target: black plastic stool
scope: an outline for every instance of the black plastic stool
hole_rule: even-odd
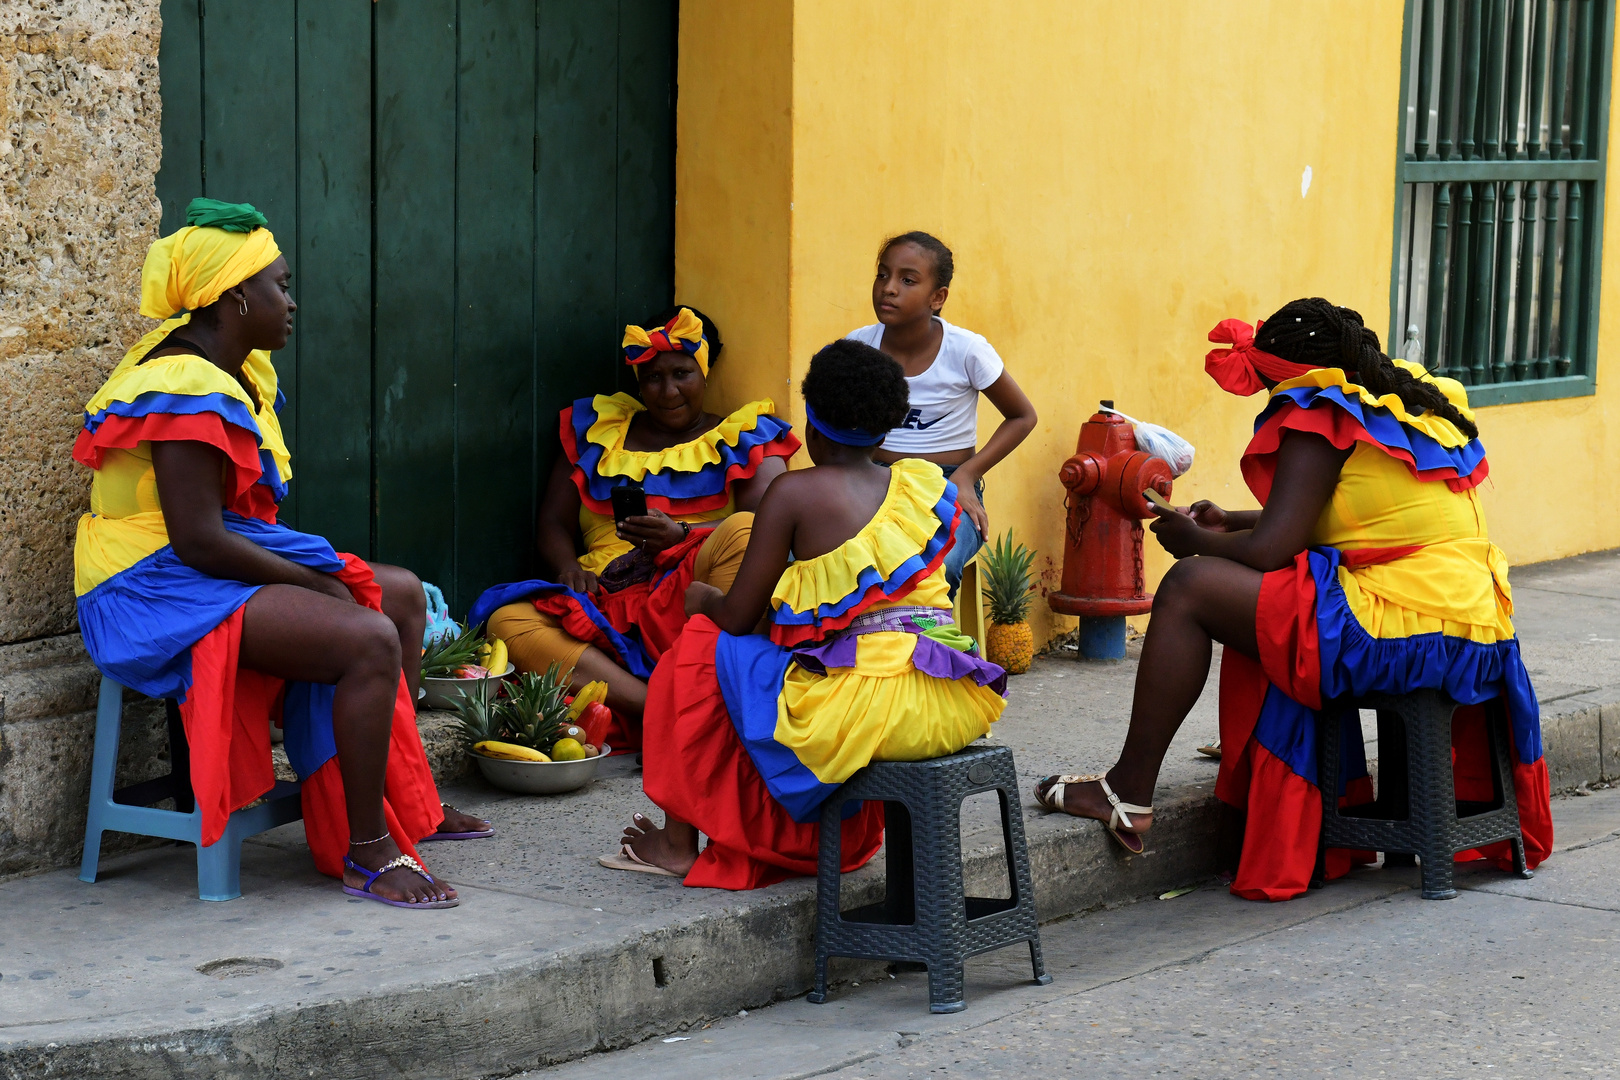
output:
[[[1383,851],[1387,866],[1410,865],[1413,854],[1421,860],[1422,896],[1426,899],[1454,899],[1454,854],[1504,839],[1511,843],[1515,874],[1526,879],[1533,876],[1526,863],[1510,762],[1512,732],[1501,699],[1485,703],[1487,734],[1493,766],[1493,801],[1485,804],[1456,800],[1452,759],[1452,718],[1459,704],[1440,691],[1425,688],[1403,695],[1372,694],[1362,698],[1336,700],[1318,714],[1317,741],[1318,781],[1324,804],[1314,886],[1325,879],[1325,852],[1328,847]],[[1370,805],[1340,809],[1338,803],[1341,716],[1364,707],[1377,710],[1379,769],[1376,801]]]
[[[963,963],[966,957],[1020,942],[1029,942],[1035,982],[1046,985],[1052,978],[1044,971],[1028,856],[1012,752],[1006,747],[974,746],[948,757],[918,762],[875,762],[858,772],[827,799],[821,815],[814,989],[808,999],[819,1004],[826,1000],[827,964],[831,956],[923,963],[928,967],[930,1011],[948,1013],[964,1010]],[[886,892],[883,901],[840,913],[842,807],[848,802],[864,800],[885,802]],[[965,896],[960,850],[960,813],[965,797],[985,790],[998,792],[1012,895],[1006,899]]]

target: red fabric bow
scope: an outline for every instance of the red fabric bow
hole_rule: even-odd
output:
[[[1214,349],[1207,353],[1205,365],[1207,373],[1225,390],[1239,396],[1249,396],[1267,387],[1261,376],[1280,382],[1314,370],[1314,366],[1291,362],[1258,349],[1254,344],[1254,337],[1263,322],[1254,327],[1238,319],[1224,319],[1209,332],[1208,338],[1211,342],[1232,344],[1231,349]]]

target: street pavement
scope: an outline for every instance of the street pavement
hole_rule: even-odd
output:
[[[949,1017],[928,1014],[925,976],[915,971],[842,984],[821,1007],[801,998],[704,1026],[678,1030],[626,1050],[524,1075],[531,1080],[618,1080],[622,1078],[761,1080],[1039,1077],[1082,1073],[1102,1077],[1498,1077],[1611,1076],[1620,1073],[1620,1047],[1615,1038],[1620,989],[1609,976],[1620,957],[1620,797],[1620,788],[1554,801],[1559,851],[1527,882],[1480,865],[1461,870],[1456,900],[1422,901],[1415,870],[1369,868],[1293,902],[1268,905],[1236,899],[1212,881],[1189,894],[1076,917],[1045,927],[1042,940],[1053,984],[1032,985],[1025,951],[1016,947],[968,962],[968,1011]]]

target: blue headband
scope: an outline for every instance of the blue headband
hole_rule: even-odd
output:
[[[830,440],[845,445],[861,447],[867,447],[879,445],[886,439],[887,432],[872,434],[860,428],[840,428],[834,427],[820,420],[807,400],[805,404],[806,417],[810,425]]]

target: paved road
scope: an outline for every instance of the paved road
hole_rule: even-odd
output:
[[[841,986],[823,1007],[797,1000],[527,1076],[532,1080],[695,1080],[977,1078],[1066,1075],[1216,1077],[1588,1077],[1620,1074],[1620,991],[1612,977],[1620,945],[1620,790],[1555,801],[1560,850],[1530,882],[1482,869],[1461,874],[1462,893],[1454,901],[1424,902],[1415,891],[1416,871],[1367,870],[1291,904],[1263,905],[1234,899],[1213,884],[1170,901],[1151,901],[1051,924],[1043,934],[1053,985],[1030,985],[1026,954],[1014,948],[970,963],[968,1012],[949,1018],[927,1014],[925,977],[909,973]]]

